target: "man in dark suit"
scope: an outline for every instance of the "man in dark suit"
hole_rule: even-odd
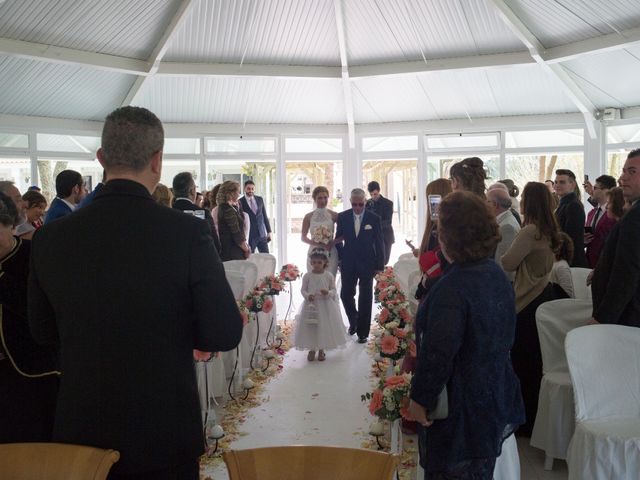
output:
[[[387,265],[389,261],[392,245],[396,242],[392,225],[393,209],[393,202],[380,194],[380,185],[376,180],[369,183],[367,188],[371,197],[367,203],[366,208],[379,216],[381,220],[381,225],[385,249],[384,264]]]
[[[625,199],[633,205],[613,228],[605,244],[593,274],[591,287],[593,300],[593,323],[617,324],[640,327],[640,201],[640,149],[635,149],[629,153],[619,180]]]
[[[560,202],[555,213],[560,229],[572,239],[574,247],[574,256],[570,267],[587,267],[588,265],[584,248],[584,235],[585,215],[584,206],[577,196],[576,192],[577,186],[575,174],[571,170],[563,169],[558,169],[556,173],[554,188],[557,194],[560,198]]]
[[[221,245],[217,230],[210,211],[197,206],[195,202],[197,194],[195,180],[190,172],[181,172],[176,175],[172,182],[172,186],[175,197],[173,208],[193,215],[201,219],[206,221],[209,226],[214,245],[219,255],[221,251]]]
[[[244,184],[244,189],[245,195],[239,199],[242,206],[242,210],[248,214],[250,220],[249,243],[251,253],[255,253],[256,247],[260,253],[269,253],[268,243],[271,239],[271,229],[263,198],[255,195],[255,183],[251,180],[247,180]]]
[[[50,223],[52,221],[65,216],[76,210],[77,206],[87,195],[87,191],[82,176],[79,172],[72,170],[64,170],[56,176],[56,197],[51,203],[45,217],[44,224]]]
[[[585,182],[585,189],[595,203],[594,207],[587,215],[585,226],[590,228],[590,232],[585,232],[586,256],[590,268],[595,268],[606,239],[616,223],[616,219],[610,218],[607,214],[607,206],[608,200],[607,195],[610,189],[616,187],[616,181],[614,177],[607,175],[602,175],[596,179],[594,186],[587,190],[587,185]]]
[[[109,479],[198,480],[199,474],[198,458],[204,451],[203,429],[193,359],[193,349],[210,352],[234,349],[242,337],[242,320],[206,223],[194,217],[156,204],[150,194],[160,180],[164,135],[161,122],[153,113],[139,107],[123,107],[112,112],[106,119],[97,158],[107,172],[108,182],[90,205],[37,231],[33,238],[28,298],[30,330],[38,343],[59,345],[61,377],[53,441],[116,449],[122,454]]]
[[[335,242],[338,244],[345,243],[339,247],[340,259],[340,269],[342,278],[341,299],[349,320],[349,335],[358,334],[358,343],[365,343],[370,331],[371,315],[373,295],[373,280],[375,273],[383,270],[385,252],[380,219],[379,216],[365,209],[365,192],[361,189],[353,189],[350,198],[352,208],[338,214]],[[358,285],[358,309],[355,304],[356,285]]]

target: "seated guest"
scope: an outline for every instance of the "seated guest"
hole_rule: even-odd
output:
[[[555,255],[555,261],[553,265],[550,280],[554,287],[555,296],[558,298],[575,298],[573,282],[570,265],[573,255],[573,245],[570,237],[562,231],[560,234],[561,244]]]
[[[166,207],[172,208],[173,200],[173,195],[171,190],[166,186],[164,184],[158,183],[151,197],[159,204]]]
[[[593,323],[617,324],[640,327],[640,201],[640,149],[635,149],[629,153],[619,180],[625,200],[629,202],[630,208],[615,225],[604,245],[592,277],[593,315]]]
[[[44,214],[47,206],[47,200],[42,194],[34,190],[29,190],[23,195],[22,199],[26,204],[26,208],[25,212],[26,216],[26,221],[16,227],[16,235],[17,235],[24,239],[30,240],[34,232],[43,225]]]
[[[427,299],[419,309],[418,317],[426,316],[424,333],[419,340],[416,369],[412,381],[409,412],[422,427],[419,432],[420,463],[425,470],[427,479],[492,479],[496,460],[500,454],[503,441],[525,420],[518,380],[511,365],[510,354],[516,326],[514,294],[510,282],[492,257],[500,237],[494,214],[480,197],[468,192],[454,192],[442,200],[439,213],[439,238],[442,251],[451,265],[432,289]],[[448,397],[448,417],[441,420],[430,420],[430,414],[437,405],[438,397],[446,386]]]
[[[69,214],[76,210],[77,206],[82,200],[86,196],[87,192],[82,176],[79,172],[72,170],[64,170],[58,174],[55,181],[56,185],[56,198],[52,201],[49,209],[45,217],[45,224]]]
[[[559,228],[551,207],[552,198],[545,183],[529,182],[524,188],[521,205],[524,218],[523,226],[509,249],[502,258],[502,265],[505,271],[515,271],[514,285],[517,317],[515,340],[511,355],[514,368],[520,380],[526,413],[527,421],[519,430],[519,434],[529,436],[536,416],[540,382],[542,378],[542,362],[535,316],[535,312],[539,305],[555,298],[549,279],[555,258],[555,253],[560,245]]]
[[[584,240],[586,247],[586,255],[588,262],[590,268],[594,268],[604,244],[606,238],[615,224],[615,220],[606,215],[608,198],[608,193],[612,188],[616,187],[616,182],[614,178],[608,175],[602,175],[596,179],[595,186],[591,187],[587,192],[596,205],[588,214],[586,219]],[[585,190],[589,184],[585,182]]]
[[[555,214],[560,230],[566,233],[571,237],[574,247],[574,257],[571,267],[588,267],[588,263],[584,250],[584,233],[585,217],[584,206],[580,200],[580,192],[577,184],[575,175],[571,170],[565,169],[558,169],[556,172],[556,178],[554,188],[560,199],[559,205],[555,211]]]
[[[52,433],[58,384],[54,349],[38,346],[31,336],[27,319],[27,284],[31,243],[12,234],[12,230],[19,219],[17,209],[13,201],[5,193],[0,193],[0,304],[2,308],[0,354],[0,443],[31,442],[50,442]],[[39,194],[33,190],[27,193]]]
[[[240,206],[238,201],[240,194],[240,183],[233,181],[225,181],[221,186],[217,195],[217,212],[220,241],[221,245],[221,257],[223,261],[234,260],[242,260],[248,258],[251,253],[247,240],[245,229],[245,216]]]
[[[496,216],[496,220],[499,226],[501,236],[501,240],[498,244],[494,257],[497,263],[501,266],[501,258],[511,245],[516,235],[521,229],[520,225],[511,212],[511,204],[512,200],[507,192],[498,188],[488,189],[487,196],[487,200],[492,210]],[[515,275],[513,271],[506,274],[510,281],[513,281]]]

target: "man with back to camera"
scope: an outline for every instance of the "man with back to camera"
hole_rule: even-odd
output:
[[[198,480],[199,474],[198,458],[204,451],[202,423],[193,359],[194,348],[206,352],[233,350],[239,342],[242,334],[242,320],[206,223],[194,217],[157,204],[150,195],[160,180],[164,134],[160,120],[147,109],[123,106],[106,118],[97,157],[107,173],[108,182],[91,204],[73,214],[40,228],[33,237],[29,286],[29,320],[33,337],[42,344],[58,344],[62,371],[53,441],[115,449],[122,455],[113,468],[109,479]]]
[[[52,221],[65,216],[73,212],[77,209],[79,203],[84,199],[87,194],[87,190],[82,176],[79,172],[72,170],[63,170],[57,175],[55,180],[56,188],[56,197],[51,203],[45,217],[44,224],[50,223]]]
[[[593,274],[591,286],[593,301],[593,323],[617,324],[640,327],[640,201],[640,149],[635,149],[629,153],[619,180],[625,198],[632,206],[613,228],[606,241]]]
[[[392,245],[396,242],[392,225],[393,209],[393,202],[380,194],[380,184],[376,181],[369,182],[367,189],[371,197],[367,203],[366,208],[379,216],[381,220],[381,225],[385,248],[384,264],[387,265],[389,261]]]
[[[349,335],[358,334],[358,343],[366,343],[370,330],[373,293],[373,280],[375,273],[384,270],[384,258],[385,252],[381,226],[379,216],[365,209],[365,194],[364,190],[357,188],[352,190],[350,200],[352,208],[338,214],[335,238],[340,258],[340,269],[342,280],[342,284],[340,296],[350,324]],[[358,304],[357,309],[355,301],[356,287],[358,285]]]
[[[245,195],[240,199],[242,210],[248,214],[250,221],[250,228],[248,241],[251,253],[255,253],[256,247],[260,253],[269,253],[268,243],[271,239],[271,229],[263,198],[259,196],[255,195],[255,184],[252,179],[244,182],[244,189]]]
[[[587,267],[588,265],[584,247],[584,233],[585,215],[584,206],[578,197],[576,191],[578,187],[576,181],[575,175],[571,170],[565,169],[557,169],[554,187],[555,191],[560,198],[560,201],[555,213],[560,229],[568,235],[572,239],[574,247],[574,257],[570,267]]]

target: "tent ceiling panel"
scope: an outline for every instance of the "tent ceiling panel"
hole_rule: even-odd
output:
[[[85,120],[101,120],[121,102],[134,81],[134,76],[81,67],[43,62],[0,55],[0,110],[2,114],[54,117]]]
[[[213,1],[200,0],[196,2],[177,32],[164,58],[168,61],[271,64],[276,65],[340,65],[336,25],[332,0],[301,1],[297,0],[281,0],[259,1],[255,0]]]
[[[180,0],[81,0],[9,0],[0,3],[0,36],[13,39],[139,59],[147,59],[179,5]]]
[[[157,77],[149,80],[144,86],[136,100],[136,104],[153,110],[164,122],[183,123],[307,123],[345,123],[345,114],[341,80],[307,80],[268,78],[252,78],[180,77]]]
[[[506,2],[513,11],[538,39],[547,48],[570,43],[635,27],[640,24],[640,0],[609,0],[603,1],[577,0],[508,0]]]

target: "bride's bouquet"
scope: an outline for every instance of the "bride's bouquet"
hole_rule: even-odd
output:
[[[312,240],[317,243],[324,244],[322,245],[327,245],[331,242],[333,238],[333,234],[331,230],[325,225],[320,225],[315,227],[312,233]]]

